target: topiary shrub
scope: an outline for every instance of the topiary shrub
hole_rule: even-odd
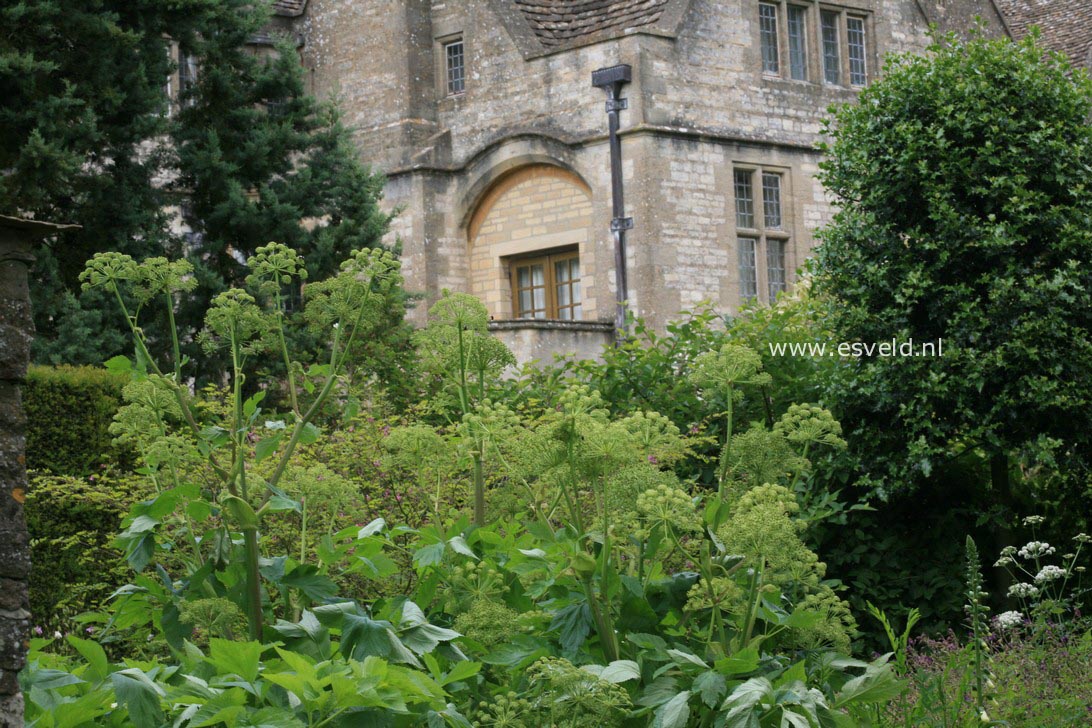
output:
[[[127,471],[133,464],[133,454],[129,449],[115,444],[108,428],[121,403],[121,392],[127,378],[100,368],[62,366],[58,367],[32,366],[29,371],[23,394],[23,402],[27,418],[27,434],[26,453],[28,469],[43,471],[58,475],[87,476],[101,469],[102,464],[110,464]]]
[[[74,632],[77,628],[74,618],[81,613],[98,608],[115,590],[129,581],[131,574],[121,552],[111,545],[130,506],[150,495],[150,489],[144,477],[103,475],[84,478],[38,474],[32,478],[26,503],[26,519],[31,540],[32,562],[30,597],[33,624],[47,634]]]

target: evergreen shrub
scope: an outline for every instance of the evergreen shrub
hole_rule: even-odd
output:
[[[38,474],[32,477],[26,503],[26,518],[31,541],[32,571],[30,582],[30,599],[33,624],[46,634],[76,632],[75,616],[99,608],[114,591],[128,582],[132,575],[121,554],[112,544],[123,519],[133,504],[148,497],[151,493],[146,478],[139,476],[94,475],[84,478],[61,475]]]
[[[108,428],[122,402],[121,391],[127,379],[101,368],[64,366],[31,366],[23,392],[23,402],[27,420],[26,441],[27,465],[29,470],[82,477],[97,473],[106,463],[126,471],[134,465],[133,452],[115,444]]]

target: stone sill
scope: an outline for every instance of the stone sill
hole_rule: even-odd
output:
[[[577,321],[534,319],[510,319],[508,320],[494,320],[489,322],[488,327],[490,331],[546,330],[555,331],[610,333],[614,331],[614,324],[610,321]]]

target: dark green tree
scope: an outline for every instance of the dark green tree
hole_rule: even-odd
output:
[[[36,359],[80,363],[101,361],[102,352],[115,352],[126,343],[120,329],[100,314],[99,295],[81,298],[77,278],[85,260],[98,250],[114,249],[142,258],[166,244],[165,190],[153,183],[164,162],[163,153],[147,141],[163,137],[167,130],[165,83],[170,67],[168,34],[178,25],[188,23],[190,11],[213,3],[199,0],[131,3],[120,0],[21,0],[0,5],[0,205],[4,214],[30,214],[42,219],[78,223],[83,229],[63,234],[39,250],[33,300],[37,330]]]
[[[306,93],[297,48],[287,39],[270,33],[270,4],[248,0],[21,0],[0,10],[0,94],[5,100],[0,117],[5,133],[0,141],[0,191],[6,210],[82,224],[83,229],[65,235],[40,251],[35,299],[38,361],[94,364],[127,348],[127,340],[104,311],[110,306],[97,291],[81,293],[75,280],[85,260],[97,251],[116,250],[141,258],[156,255],[185,255],[195,264],[198,287],[176,314],[189,342],[201,325],[200,315],[215,293],[242,282],[245,261],[260,244],[281,241],[304,254],[311,277],[327,277],[351,250],[379,245],[390,219],[378,207],[384,181],[359,161],[348,130],[340,123],[334,103],[321,102]],[[387,360],[409,348],[399,304],[389,310],[387,347],[371,347],[371,355]],[[197,77],[174,100],[168,99],[166,81],[180,55],[193,59]],[[178,209],[187,234],[172,234],[170,215]],[[290,303],[298,303],[299,290],[285,292]],[[215,361],[201,375],[216,375]],[[307,337],[304,326],[298,326],[294,336]]]
[[[304,255],[310,277],[327,277],[352,250],[378,245],[390,219],[377,207],[384,181],[358,161],[348,130],[339,122],[335,105],[319,102],[305,92],[298,52],[288,38],[274,38],[266,46],[251,42],[266,31],[269,19],[267,8],[255,8],[251,0],[221,1],[191,32],[174,35],[184,53],[196,59],[196,82],[184,93],[171,130],[178,174],[171,186],[186,203],[185,223],[193,230],[193,247],[183,251],[194,263],[199,286],[190,304],[182,309],[179,321],[193,332],[202,326],[196,312],[203,311],[212,295],[232,285],[240,285],[246,272],[242,262],[258,247],[272,241],[283,242]]]
[[[846,362],[830,391],[853,451],[874,485],[886,493],[909,489],[954,457],[969,454],[990,461],[993,501],[1005,505],[1010,498],[1009,474],[1017,454],[1025,462],[1062,460],[1085,478],[1092,453],[1092,261],[1092,82],[1059,56],[1045,53],[1034,36],[1018,44],[1005,40],[944,38],[923,55],[890,58],[881,79],[863,91],[857,104],[838,107],[828,130],[831,140],[820,178],[841,204],[831,224],[821,231],[816,286],[833,302],[828,319],[837,339],[850,341],[943,340],[943,357],[866,357]]]

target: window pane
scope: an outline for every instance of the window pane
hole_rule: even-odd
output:
[[[447,74],[447,94],[459,94],[465,90],[464,43],[460,40],[445,45],[446,68]]]
[[[831,11],[821,11],[821,22],[823,49],[824,78],[827,83],[838,84],[841,80],[838,24],[839,20],[839,14]]]
[[[571,290],[569,284],[565,283],[557,285],[557,303],[560,311],[561,308],[571,306],[570,293]]]
[[[532,278],[532,284],[536,287],[545,287],[545,270],[543,264],[538,264],[531,266]]]
[[[740,285],[741,297],[744,301],[757,296],[757,277],[756,254],[757,241],[752,238],[739,238],[739,247]]]
[[[546,306],[545,295],[546,291],[544,287],[533,289],[534,318],[538,319],[542,319],[546,318]]]
[[[569,281],[569,260],[563,260],[555,263],[555,277],[557,282],[561,283]]]
[[[788,33],[790,60],[790,68],[791,78],[795,80],[806,80],[807,72],[806,15],[806,9],[802,7],[789,5],[788,10]]]
[[[530,268],[525,266],[517,268],[517,286],[520,288],[529,288],[531,284],[530,273]]]
[[[769,300],[773,302],[778,294],[786,290],[785,259],[785,249],[786,241],[775,239],[767,239],[767,269]]]
[[[865,43],[865,28],[863,19],[850,17],[847,21],[847,42],[850,77],[850,84],[864,86],[866,82]]]
[[[576,308],[579,309],[582,302],[581,287],[581,281],[577,278],[572,285],[572,293],[573,301],[576,305]]]
[[[753,229],[755,227],[752,182],[751,183],[752,172],[736,170],[734,175],[737,227]]]
[[[760,16],[760,40],[763,68],[763,72],[775,74],[779,73],[778,42],[777,35],[777,7],[769,4],[759,4]]]
[[[782,228],[781,199],[781,175],[773,173],[762,173],[764,224],[766,228],[778,229]]]
[[[521,289],[519,292],[519,305],[518,318],[533,318],[533,313],[531,303],[532,298],[530,289]]]

